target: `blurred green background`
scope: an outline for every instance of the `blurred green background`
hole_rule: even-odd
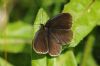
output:
[[[100,7],[99,9],[100,4],[100,0],[93,0],[93,3],[92,0],[83,0],[85,1],[77,0],[0,0],[0,66],[42,66],[40,65],[45,66],[100,66]],[[38,24],[39,22],[48,20],[48,18],[51,18],[56,15],[60,13],[63,12],[70,12],[73,18],[73,25],[72,29],[74,34],[74,37],[71,44],[67,49],[65,48],[60,56],[52,58],[47,55],[46,56],[41,58],[36,54],[33,52],[32,47],[32,43],[31,45],[33,38],[33,34],[35,34],[34,29],[35,24]],[[41,17],[42,12],[43,13],[45,14],[42,16],[45,19],[37,20]],[[89,12],[85,16],[84,13],[86,12]],[[90,12],[88,11],[91,8]],[[37,26],[36,28],[38,28]],[[44,9],[41,9],[42,8]]]

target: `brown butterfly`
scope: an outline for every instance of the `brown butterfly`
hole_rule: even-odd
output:
[[[38,30],[32,43],[33,44],[33,48],[36,53],[41,54],[46,54],[47,53],[51,56],[57,56],[61,53],[62,47],[62,45],[65,45],[71,41],[73,37],[73,33],[71,29],[72,25],[72,16],[68,13],[62,13],[49,20],[47,22],[45,25],[41,24],[41,26],[39,30]]]

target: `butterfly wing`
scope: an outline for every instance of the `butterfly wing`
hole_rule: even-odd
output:
[[[72,25],[72,16],[68,13],[62,13],[53,18],[49,20],[48,21],[45,26],[49,28],[56,29],[70,29]]]
[[[72,30],[68,29],[70,30],[60,29],[52,29],[51,32],[52,36],[55,38],[58,43],[64,45],[68,43],[72,40],[73,36],[73,34]]]
[[[48,51],[48,43],[46,33],[46,29],[45,31],[42,27],[36,34],[35,39],[33,41],[33,48],[36,52],[37,53],[42,54],[46,54]]]
[[[58,43],[63,44],[69,43],[71,40],[73,36],[73,32],[71,31],[72,23],[72,16],[68,13],[62,13],[58,15],[52,19],[47,22],[45,26],[48,27],[50,32],[52,33],[53,37],[55,37],[55,39],[56,39]]]
[[[58,56],[61,52],[62,46],[59,44],[58,43],[52,35],[50,32],[48,39],[50,40],[48,40],[48,44],[49,52],[48,52],[50,56]]]

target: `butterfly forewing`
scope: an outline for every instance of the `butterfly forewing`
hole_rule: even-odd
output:
[[[72,16],[68,13],[62,13],[53,18],[49,20],[48,21],[45,26],[49,28],[58,29],[70,29],[72,25]]]
[[[42,28],[35,34],[37,34],[34,39],[33,42],[33,48],[37,53],[42,54],[46,54],[48,51],[48,43],[46,33],[47,33],[45,29],[44,31],[44,28]]]

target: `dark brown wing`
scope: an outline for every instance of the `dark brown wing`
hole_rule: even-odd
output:
[[[58,42],[60,44],[66,45],[65,44],[70,42],[71,41],[73,37],[73,33],[71,29],[68,30],[67,28],[67,30],[63,29],[51,29],[50,31],[53,36]]]
[[[70,29],[72,25],[72,16],[68,13],[62,13],[53,18],[49,20],[48,21],[45,26],[49,28],[60,29]]]
[[[46,54],[48,51],[48,43],[47,39],[46,32],[42,27],[37,33],[34,40],[33,41],[33,48],[36,52],[37,53],[42,54]]]
[[[55,39],[51,34],[50,32],[48,40],[48,44],[49,52],[48,52],[50,56],[58,56],[61,52],[62,46],[59,44],[58,43]]]

